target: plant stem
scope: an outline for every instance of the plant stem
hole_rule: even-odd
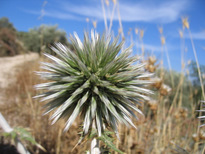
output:
[[[111,32],[113,21],[114,14],[115,10],[116,4],[114,4],[111,16],[110,21],[110,23],[108,32],[110,35]]]
[[[173,89],[174,87],[174,80],[171,72],[172,70],[172,69],[169,56],[168,51],[166,44],[163,46],[165,47],[165,51],[167,59],[169,69],[170,73],[171,80],[172,86]]]
[[[91,154],[100,154],[99,141],[98,139],[94,138],[91,142]],[[92,126],[94,130],[96,130],[96,126],[94,122]]]
[[[116,6],[117,4],[117,10],[119,23],[120,28],[122,32],[121,33],[122,40],[123,38],[124,40],[124,35],[122,23],[120,13],[119,7],[119,3],[117,2]]]
[[[13,130],[7,122],[1,113],[0,114],[0,125],[4,131],[5,132],[9,133],[13,131]],[[16,147],[19,153],[24,154],[30,154],[26,149],[22,143],[21,143],[17,137],[16,136],[15,141]]]
[[[203,84],[202,78],[201,75],[202,77],[201,73],[200,68],[198,61],[197,55],[194,43],[192,38],[191,31],[188,29],[191,42],[193,50],[193,51],[195,58],[197,66],[199,78],[200,80],[201,87],[203,99],[205,100],[205,96]]]
[[[99,144],[99,140],[98,140],[95,138],[94,138],[91,143],[91,154],[100,154]]]
[[[103,0],[101,0],[102,10],[103,10],[104,20],[105,27],[106,33],[108,28],[107,25],[107,20],[105,12],[104,4]]]

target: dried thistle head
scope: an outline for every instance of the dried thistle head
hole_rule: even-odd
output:
[[[182,113],[187,113],[188,111],[188,109],[184,107],[183,107],[179,109],[179,112]]]
[[[97,26],[97,21],[93,21],[92,23],[94,28],[98,27]]]
[[[156,57],[154,56],[150,56],[147,61],[147,64],[145,68],[147,68],[145,69],[152,73],[154,73],[156,70],[157,66],[154,65],[156,61]]]
[[[155,100],[152,100],[148,101],[148,104],[151,110],[157,110],[158,106],[158,102]]]
[[[157,133],[160,131],[160,128],[157,126],[154,127],[154,132]]]
[[[200,140],[199,136],[195,133],[192,135],[192,139],[196,142],[198,142]]]
[[[181,118],[187,118],[188,114],[188,109],[184,107],[183,107],[179,109],[179,113]]]
[[[162,47],[165,43],[165,37],[163,36],[161,36],[161,41]]]
[[[147,69],[150,73],[154,73],[156,69],[156,66],[148,64],[146,66],[146,71]]]
[[[198,142],[202,140],[205,140],[205,135],[204,131],[200,130],[199,133],[195,133],[192,135],[192,139],[196,142]]]
[[[135,34],[138,35],[139,31],[139,29],[137,28],[135,28]]]
[[[117,1],[118,0],[112,0],[114,5],[116,5]]]
[[[109,0],[105,0],[106,5],[109,6]]]
[[[152,86],[157,89],[160,89],[162,85],[162,83],[163,83],[161,78],[155,77],[156,78],[152,78],[152,82],[153,82]]]
[[[150,56],[148,59],[149,64],[154,65],[156,62],[156,57],[154,56]]]
[[[201,130],[199,133],[199,137],[201,140],[205,140],[205,132]]]
[[[159,29],[160,34],[162,35],[163,33],[163,28],[161,26]]]
[[[142,28],[140,31],[140,38],[143,39],[144,35],[144,30]]]
[[[163,96],[167,96],[171,91],[172,90],[171,87],[167,86],[169,85],[163,84],[162,84],[160,88],[160,94]]]
[[[152,127],[149,131],[150,134],[153,135],[155,133],[153,128]]]
[[[177,111],[174,115],[175,119],[179,119],[180,117],[180,113],[178,112]]]
[[[42,68],[46,71],[36,73],[44,79],[49,80],[49,82],[37,85],[36,88],[44,90],[44,93],[40,95],[41,101],[49,101],[45,106],[46,110],[46,114],[53,112],[53,114],[50,118],[54,123],[60,119],[65,117],[66,122],[64,131],[67,131],[79,114],[83,120],[83,132],[82,137],[91,132],[93,123],[96,127],[100,137],[106,127],[112,128],[118,137],[118,131],[117,127],[119,122],[128,126],[130,125],[135,127],[130,117],[138,118],[133,112],[143,113],[135,106],[144,100],[149,100],[149,95],[153,93],[146,88],[151,82],[145,78],[149,78],[153,75],[144,71],[145,63],[139,63],[139,58],[136,56],[131,56],[132,51],[131,48],[123,49],[123,42],[118,44],[119,40],[114,37],[113,41],[111,36],[102,35],[102,37],[98,34],[91,31],[91,40],[86,32],[82,43],[81,41],[76,33],[70,39],[75,52],[71,51],[68,47],[58,43],[54,47],[50,48],[56,53],[56,57],[49,54],[44,54],[53,62],[49,63],[42,62]]]
[[[119,34],[123,33],[122,32],[122,28],[119,28],[118,31]]]
[[[182,20],[183,30],[185,28],[189,29],[189,24],[187,16],[186,18],[182,18]]]

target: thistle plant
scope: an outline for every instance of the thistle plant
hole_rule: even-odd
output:
[[[143,114],[136,105],[140,105],[141,101],[149,99],[148,95],[152,92],[146,88],[150,82],[149,79],[152,74],[145,72],[144,68],[145,64],[139,62],[138,56],[131,56],[132,51],[131,47],[123,50],[122,47],[124,42],[119,42],[119,38],[113,38],[104,34],[100,37],[98,33],[91,31],[91,39],[88,33],[84,33],[84,39],[83,43],[75,32],[74,36],[70,36],[70,40],[74,51],[65,46],[60,43],[56,43],[51,49],[57,54],[55,56],[45,53],[44,55],[49,58],[52,62],[42,62],[42,67],[46,72],[37,72],[42,78],[48,80],[49,82],[36,85],[36,89],[42,89],[45,93],[40,94],[41,100],[48,102],[45,106],[46,110],[45,114],[54,111],[51,117],[52,123],[54,123],[60,119],[65,117],[66,122],[64,131],[67,131],[79,114],[83,120],[83,127],[82,138],[91,132],[95,128],[99,137],[103,134],[106,128],[111,128],[115,133],[118,138],[118,122],[123,123],[128,126],[132,126],[136,128],[131,119],[133,117],[139,119],[135,113]]]

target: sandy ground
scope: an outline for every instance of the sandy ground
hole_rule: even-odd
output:
[[[34,53],[29,53],[31,54],[19,55],[12,57],[0,57],[0,103],[4,102],[4,100],[3,93],[5,88],[10,84],[15,81],[14,74],[18,71],[17,66],[26,64],[27,62],[36,60],[39,57],[38,54]]]

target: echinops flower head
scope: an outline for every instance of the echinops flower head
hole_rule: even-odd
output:
[[[150,83],[149,79],[152,74],[145,72],[144,63],[140,63],[138,56],[131,56],[132,51],[131,47],[126,49],[122,48],[124,42],[119,43],[119,39],[104,34],[100,37],[98,33],[91,31],[91,39],[85,31],[83,43],[75,32],[74,36],[70,36],[71,45],[74,50],[72,50],[60,43],[56,43],[51,49],[55,52],[55,56],[45,53],[45,56],[49,58],[52,62],[42,62],[42,67],[45,71],[36,73],[42,78],[47,80],[48,82],[36,85],[36,88],[45,91],[38,96],[41,97],[41,101],[46,101],[46,114],[52,111],[53,113],[51,117],[54,123],[61,118],[66,118],[65,131],[67,131],[79,114],[83,120],[83,136],[84,136],[91,132],[93,124],[95,126],[100,137],[106,128],[112,128],[118,137],[118,123],[123,123],[128,126],[130,125],[135,127],[131,119],[133,117],[138,119],[135,113],[142,113],[137,106],[144,100],[149,100],[149,95],[153,93],[146,88]]]

